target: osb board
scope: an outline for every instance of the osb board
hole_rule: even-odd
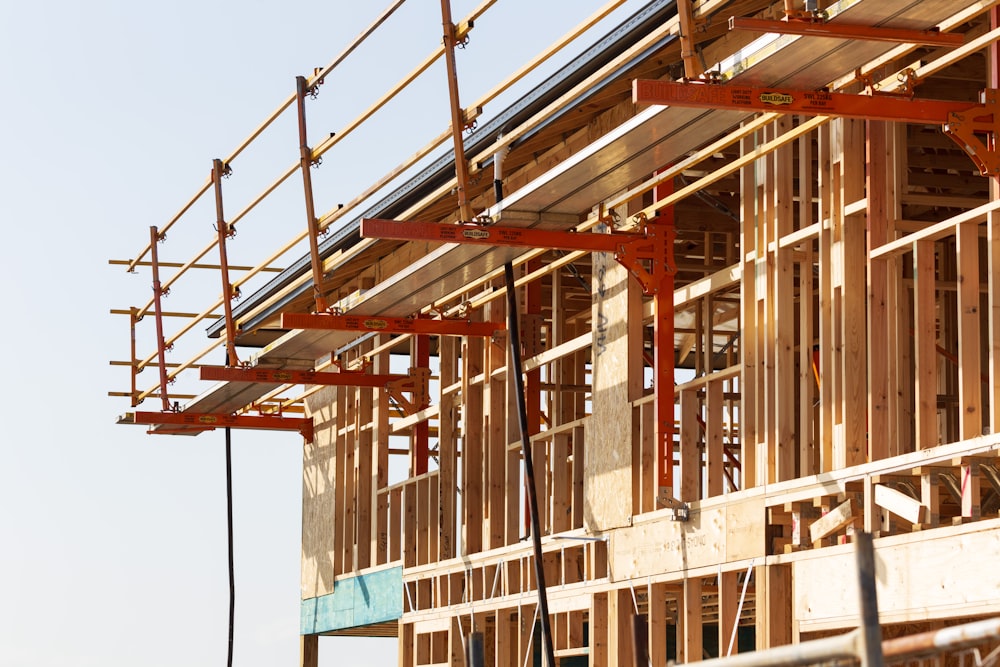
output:
[[[335,476],[335,426],[336,387],[325,387],[306,399],[306,414],[314,419],[314,441],[305,445],[303,455],[302,559],[301,576],[302,599],[316,598],[334,592],[334,534],[333,525],[335,506],[334,482]]]
[[[1000,568],[996,567],[1000,552],[1000,520],[990,520],[953,528],[944,528],[875,540],[876,586],[880,620],[883,624],[911,622],[965,616],[1000,613]],[[802,632],[856,627],[858,615],[855,554],[851,545],[817,551],[817,556],[793,561],[794,614]]]
[[[590,531],[597,532],[627,525],[632,511],[632,410],[628,398],[628,273],[607,253],[595,253],[593,261],[592,352],[593,363],[592,386],[592,417],[588,425],[584,458],[584,526]]]
[[[633,526],[614,531],[611,536],[611,566],[614,579],[619,580],[649,576],[720,564],[764,555],[765,542],[764,527],[764,505],[762,496],[731,504],[720,504],[705,508],[692,507],[689,521],[683,522],[675,521],[665,515],[653,521],[643,521]]]

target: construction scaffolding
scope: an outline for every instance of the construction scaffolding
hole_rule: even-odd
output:
[[[111,393],[131,402],[120,423],[145,425],[152,434],[193,435],[220,427],[294,431],[303,436],[302,666],[317,665],[320,635],[397,636],[401,667],[465,664],[468,638],[483,642],[485,665],[667,665],[820,641],[847,646],[860,614],[852,542],[872,535],[883,659],[894,664],[957,664],[959,650],[990,651],[1000,643],[995,618],[1000,614],[1000,259],[1000,156],[997,152],[1000,16],[997,0],[846,0],[825,3],[758,0],[689,0],[609,3],[467,107],[461,103],[461,47],[511,3],[487,0],[457,23],[441,0],[442,34],[429,38],[430,55],[338,133],[318,134],[305,114],[322,84],[404,4],[395,0],[327,66],[295,80],[295,91],[227,157],[211,160],[210,176],[173,218],[148,230],[148,242],[132,259],[113,262],[150,277],[152,298],[116,312],[129,322],[129,389]],[[441,133],[348,201],[319,214],[313,169],[359,127],[379,123],[379,110],[443,60],[450,114]],[[225,196],[247,150],[284,117],[296,123],[299,158],[228,216]],[[304,190],[281,221],[307,219],[255,257],[232,238],[296,176]],[[557,57],[563,64],[499,112],[489,107]],[[197,216],[215,221],[210,233],[178,251],[170,243]],[[167,311],[168,293],[184,305]]]

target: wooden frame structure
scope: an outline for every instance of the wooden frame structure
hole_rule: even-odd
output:
[[[482,632],[487,666],[539,664],[535,580],[507,331],[502,265],[515,264],[525,388],[552,637],[558,665],[632,665],[641,652],[655,665],[729,655],[840,633],[854,627],[858,597],[849,585],[851,539],[860,530],[874,535],[883,634],[898,636],[1000,614],[1000,374],[1000,187],[934,126],[889,121],[700,108],[636,107],[629,97],[634,79],[675,79],[709,70],[713,83],[858,93],[866,87],[968,103],[1000,78],[998,10],[993,0],[844,0],[823,6],[823,18],[776,38],[728,28],[728,16],[755,18],[757,26],[802,19],[786,3],[758,0],[652,1],[610,33],[603,56],[584,65],[517,124],[477,142],[471,134],[458,161],[473,172],[455,200],[455,152],[445,181],[416,185],[391,213],[396,220],[475,223],[537,232],[636,233],[648,218],[669,212],[675,226],[672,304],[644,291],[610,252],[359,238],[346,216],[455,134],[455,124],[490,118],[484,107],[555,51],[579,48],[580,35],[624,2],[613,2],[450,121],[450,128],[347,205],[317,216],[309,169],[398,92],[395,88],[348,127],[310,149],[305,111],[308,96],[357,44],[312,76],[227,159],[213,161],[210,180],[126,267],[151,268],[154,298],[127,311],[132,343],[129,360],[131,407],[158,398],[162,411],[127,414],[120,422],[149,424],[151,432],[196,434],[213,424],[287,424],[303,433],[302,667],[316,665],[320,635],[396,636],[401,667],[463,664],[467,637]],[[221,179],[246,146],[293,104],[298,112],[301,160],[232,219],[223,215]],[[275,252],[242,265],[229,238],[236,224],[297,170],[303,176],[307,229]],[[215,193],[217,234],[186,263],[161,262],[156,251],[166,232],[211,189]],[[205,267],[222,273],[223,296],[190,312],[165,312],[160,296]],[[947,45],[850,39],[858,27],[882,27],[898,36],[948,34]],[[215,339],[182,362],[166,361],[205,319]],[[446,45],[490,21],[489,1],[457,24],[447,21]],[[659,402],[670,407],[670,461],[657,445]],[[665,465],[686,521],[657,494]],[[657,372],[655,355],[672,353],[673,381]],[[137,379],[143,367],[158,368],[158,382],[143,390]],[[204,360],[221,346],[232,369],[213,368]],[[357,39],[366,40],[402,3],[397,0]],[[633,644],[635,618],[648,625],[645,647]],[[449,80],[462,77],[444,45],[428,58],[449,57]],[[223,380],[206,391],[200,377]]]

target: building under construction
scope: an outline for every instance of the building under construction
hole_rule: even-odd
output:
[[[613,1],[529,62],[515,62],[482,100],[463,97],[462,47],[500,13],[526,10],[521,2],[487,0],[468,16],[452,16],[448,0],[425,7],[441,16],[442,34],[428,37],[429,57],[345,127],[324,135],[310,107],[323,82],[404,3],[395,0],[328,66],[296,79],[296,90],[229,157],[213,160],[211,174],[178,213],[135,239],[140,252],[120,264],[152,281],[152,298],[120,311],[131,330],[129,408],[119,422],[145,425],[152,434],[191,435],[222,427],[299,432],[303,445],[301,665],[316,665],[321,635],[397,636],[400,667],[464,664],[473,639],[482,644],[484,666],[625,665],[699,661],[844,635],[860,623],[854,541],[871,534],[884,660],[942,664],[966,645],[941,639],[942,629],[1000,617],[1000,110],[1000,11],[995,0],[691,0]],[[344,203],[324,211],[313,165],[337,160],[339,144],[417,78],[436,72],[450,105],[439,134]],[[283,118],[298,126],[299,160],[256,195],[229,202],[243,152]],[[290,182],[296,194],[280,213],[282,238],[249,259],[233,238],[235,228]],[[201,237],[184,250],[172,245],[197,210]],[[166,293],[181,294],[191,283],[192,306],[167,311]],[[524,83],[554,58],[561,63],[536,85]],[[984,631],[975,659],[1000,642]]]

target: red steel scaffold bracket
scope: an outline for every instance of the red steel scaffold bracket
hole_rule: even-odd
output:
[[[420,410],[430,405],[429,381],[431,373],[429,368],[411,368],[408,375],[389,382],[385,387],[389,394],[407,416],[411,416]],[[409,393],[411,398],[406,398],[405,393]]]
[[[996,89],[987,89],[982,93],[980,102],[966,102],[909,98],[901,96],[834,93],[821,90],[808,91],[702,82],[679,82],[637,79],[633,81],[633,103],[644,104],[830,116],[937,125],[973,160],[982,175],[1000,179],[1000,158],[996,150],[996,139],[1000,132],[1000,119]]]
[[[448,224],[429,222],[405,222],[381,219],[361,219],[361,237],[413,241],[430,241],[613,253],[614,258],[640,283],[645,294],[655,296],[658,314],[655,329],[655,386],[667,388],[658,396],[657,420],[658,428],[657,501],[674,510],[674,519],[686,521],[688,507],[674,497],[673,470],[673,377],[674,363],[673,292],[676,269],[673,248],[676,231],[669,207],[665,213],[650,219],[640,219],[640,232],[583,233],[568,231],[511,228],[492,225]]]
[[[240,415],[215,413],[163,412],[136,412],[125,414],[118,419],[118,424],[131,424],[168,427],[147,431],[152,434],[178,434],[182,433],[195,434],[206,431],[227,427],[266,430],[298,431],[308,443],[313,441],[313,419],[285,417],[278,415]]]
[[[429,222],[406,222],[382,219],[361,219],[361,237],[413,241],[433,241],[485,245],[495,245],[611,253],[638,281],[647,295],[657,294],[663,287],[663,279],[677,272],[672,248],[676,232],[673,225],[664,223],[657,217],[641,221],[641,232],[582,233],[571,231],[547,230],[503,227],[494,225],[448,224]]]
[[[287,369],[203,366],[199,369],[201,380],[211,381],[315,385],[384,388],[396,381],[406,380],[409,376],[398,374],[371,374],[359,372],[327,372]]]
[[[410,415],[429,403],[429,382],[431,373],[429,368],[410,368],[408,374],[373,374],[357,371],[326,372],[286,369],[204,366],[200,370],[200,379],[210,381],[262,383],[273,384],[295,384],[371,388],[384,389],[400,406],[405,414]],[[406,398],[405,393],[410,393],[412,398]]]
[[[389,317],[374,315],[338,315],[327,313],[312,314],[300,313],[281,313],[281,327],[288,329],[343,330],[350,331],[404,334],[470,336],[492,337],[498,332],[506,328],[504,324],[493,322],[478,322],[455,318],[437,319],[417,317]]]

